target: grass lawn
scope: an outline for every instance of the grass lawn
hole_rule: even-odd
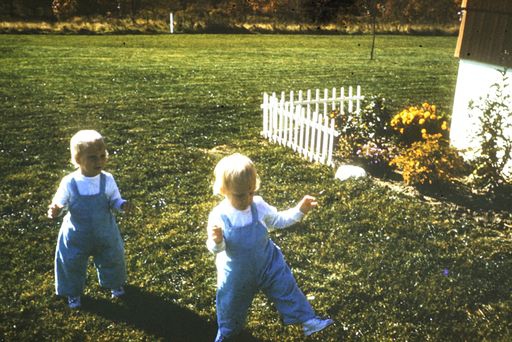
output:
[[[215,334],[215,261],[205,248],[207,212],[219,201],[211,194],[212,168],[223,155],[238,151],[252,157],[262,178],[261,196],[282,210],[295,204],[305,193],[325,192],[319,199],[322,206],[293,228],[272,233],[273,240],[281,247],[301,287],[319,314],[332,316],[338,324],[307,340],[326,341],[378,341],[405,340],[420,341],[509,340],[512,336],[512,251],[510,210],[486,211],[444,198],[432,201],[392,190],[375,178],[335,183],[331,169],[305,161],[287,149],[271,145],[260,138],[262,93],[361,85],[364,94],[378,94],[392,100],[398,110],[411,104],[434,103],[443,111],[450,112],[458,64],[453,55],[456,37],[377,36],[375,60],[369,61],[371,36],[189,35],[67,36],[59,35],[0,35],[0,284],[0,339],[8,341],[35,340],[118,340],[212,341]],[[54,296],[53,256],[60,223],[45,219],[46,209],[61,178],[70,171],[68,146],[71,135],[83,128],[98,129],[106,138],[110,154],[108,170],[114,174],[123,197],[134,201],[140,210],[134,215],[117,217],[125,242],[129,278],[126,301],[110,301],[109,292],[98,287],[94,270],[90,266],[82,310],[70,311],[63,299]],[[274,307],[261,295],[253,303],[243,341],[302,341],[300,328],[283,326]]]

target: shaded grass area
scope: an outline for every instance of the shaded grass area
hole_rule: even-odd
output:
[[[489,209],[483,221],[477,207],[440,196],[435,204],[388,188],[375,179],[335,183],[332,170],[308,162],[259,138],[261,119],[259,108],[263,92],[361,85],[365,94],[378,93],[393,100],[397,107],[428,101],[449,112],[456,76],[456,61],[452,56],[456,38],[391,36],[377,40],[377,60],[368,61],[370,37],[213,35],[147,36],[29,36],[1,35],[0,40],[0,107],[1,111],[0,166],[0,334],[4,340],[128,340],[211,341],[215,333],[215,271],[213,258],[205,248],[207,214],[219,199],[211,195],[212,169],[221,156],[237,151],[250,155],[257,165],[262,181],[261,195],[280,209],[294,205],[305,192],[315,194],[324,189],[319,208],[293,228],[272,233],[292,268],[301,287],[319,314],[333,316],[337,325],[307,340],[327,341],[424,340],[508,340],[512,334],[512,276],[511,211]],[[59,223],[46,220],[45,211],[61,177],[70,171],[68,146],[71,135],[81,128],[95,128],[105,135],[110,153],[108,170],[114,174],[124,197],[134,201],[140,209],[136,215],[117,217],[125,240],[129,281],[127,301],[111,301],[107,291],[99,288],[92,266],[89,270],[83,310],[70,312],[62,299],[53,295],[53,256]],[[262,296],[256,296],[242,340],[302,341],[301,328],[283,326],[273,306]]]

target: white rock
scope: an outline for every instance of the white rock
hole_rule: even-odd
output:
[[[366,171],[362,168],[358,166],[350,165],[342,165],[340,166],[339,166],[335,174],[335,179],[340,179],[338,180],[344,181],[350,178],[355,178],[366,177],[367,175]]]

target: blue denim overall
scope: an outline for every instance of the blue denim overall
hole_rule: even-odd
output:
[[[111,212],[109,200],[105,194],[106,176],[102,173],[100,177],[100,192],[95,195],[80,195],[75,180],[71,179],[71,191],[68,212],[64,218],[59,233],[55,256],[55,278],[56,294],[66,296],[80,296],[85,285],[87,267],[89,256],[93,256],[100,285],[107,288],[118,288],[126,282],[126,270],[124,258],[124,248],[122,239],[114,217]]]
[[[291,324],[302,323],[309,319],[315,317],[315,313],[304,295],[298,287],[289,267],[286,263],[280,249],[268,238],[268,230],[258,219],[256,204],[251,204],[252,223],[241,227],[232,226],[228,218],[223,215],[224,227],[223,233],[226,245],[225,252],[218,253],[216,262],[218,279],[216,301],[217,310],[218,330],[216,341],[220,341],[224,338],[233,336],[240,332],[244,326],[248,310],[256,293],[260,290],[273,302],[282,317],[284,324]]]

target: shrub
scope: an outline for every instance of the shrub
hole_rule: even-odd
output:
[[[404,182],[412,185],[441,183],[450,181],[464,169],[464,161],[455,148],[450,146],[448,140],[444,139],[441,133],[436,134],[423,134],[423,140],[414,142],[409,146],[405,148],[402,152],[391,160],[390,165],[394,165],[401,171]]]
[[[372,165],[388,166],[390,151],[394,144],[390,142],[393,136],[393,132],[389,124],[391,113],[387,100],[381,96],[377,95],[371,95],[365,99],[361,112],[355,115],[340,115],[339,109],[331,112],[331,118],[335,119],[335,125],[337,129],[341,134],[338,140],[338,155],[342,158],[361,158],[366,162]]]
[[[398,150],[397,146],[393,143],[385,141],[379,140],[369,141],[361,145],[359,149],[356,151],[356,155],[364,160],[371,167],[375,167],[380,169],[384,169],[388,168],[390,162],[396,155]]]
[[[404,144],[409,146],[415,142],[419,142],[426,139],[426,136],[440,134],[443,138],[448,139],[448,124],[444,113],[439,113],[436,106],[428,103],[424,103],[420,106],[412,106],[395,115],[391,120],[390,124],[393,130],[399,133],[399,141]]]
[[[496,194],[505,187],[506,184],[511,182],[511,177],[506,175],[505,170],[506,164],[512,157],[512,137],[506,131],[512,132],[512,109],[510,108],[511,96],[506,90],[507,86],[507,82],[506,69],[502,73],[502,81],[491,86],[495,90],[485,96],[480,98],[478,102],[470,102],[469,109],[473,110],[472,115],[478,114],[478,125],[476,130],[476,134],[479,145],[477,149],[477,157],[472,161],[473,172],[476,186],[493,194]]]
[[[398,147],[401,151],[392,158],[389,164],[402,172],[404,183],[413,185],[438,183],[450,181],[464,170],[464,162],[457,150],[449,145],[449,131],[445,113],[438,111],[436,105],[424,103],[420,106],[412,106],[403,110],[392,118],[390,124],[393,130],[398,133]]]

